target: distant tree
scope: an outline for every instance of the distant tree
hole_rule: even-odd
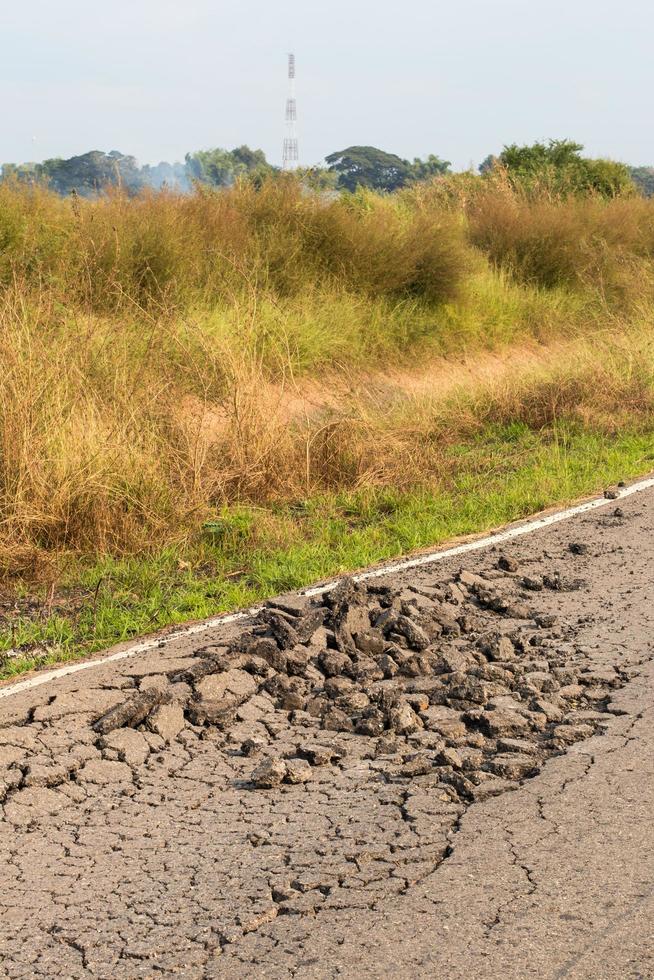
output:
[[[53,158],[35,166],[35,177],[48,183],[51,188],[62,195],[70,194],[73,190],[82,196],[93,196],[110,186],[122,186],[131,193],[137,192],[143,185],[143,179],[137,162],[133,156],[126,156],[117,151],[106,153],[99,151],[91,151],[85,154],[67,159]]]
[[[188,191],[193,181],[219,186],[229,186],[239,177],[246,176],[256,181],[276,172],[274,167],[268,163],[262,150],[253,150],[245,145],[230,151],[218,148],[187,154],[185,162],[171,164],[164,161],[154,166],[148,165],[140,167],[134,157],[114,151],[108,153],[93,151],[67,159],[53,158],[37,164],[3,164],[2,179],[11,177],[20,181],[42,181],[59,194],[66,195],[74,191],[82,196],[93,196],[112,186],[119,186],[131,193],[137,193],[145,187],[160,188],[164,186]]]
[[[490,153],[481,163],[478,168],[480,174],[485,174],[491,172],[498,164],[498,157]]]
[[[3,163],[0,169],[3,180],[17,180],[20,182],[29,182],[39,179],[38,172],[39,164],[31,162],[19,164],[11,163]]]
[[[230,153],[226,150],[216,148],[212,150],[200,150],[193,153],[187,153],[185,157],[186,167],[189,175],[192,180],[216,186],[227,186],[234,182],[235,176],[235,165]]]
[[[539,142],[521,147],[515,144],[505,146],[497,161],[513,180],[526,186],[538,183],[560,193],[593,193],[606,197],[613,197],[634,191],[629,169],[625,164],[605,159],[592,159],[581,156],[583,145],[570,140],[550,140],[546,143]]]
[[[315,167],[299,168],[295,171],[296,177],[307,187],[313,190],[321,192],[335,192],[337,188],[339,176],[336,172],[324,167],[316,166]]]
[[[581,157],[582,145],[570,140],[550,140],[546,143],[539,142],[529,145],[520,146],[516,144],[506,145],[499,157],[499,162],[509,170],[526,173],[537,173],[550,166],[560,169],[571,166],[578,167]]]
[[[425,159],[415,158],[410,166],[411,174],[411,179],[417,181],[427,180],[437,176],[440,176],[450,171],[451,163],[440,158],[434,154],[430,154]]]
[[[260,149],[253,150],[246,145],[243,145],[232,150],[231,153],[237,167],[244,167],[245,169],[241,171],[240,176],[246,176],[257,184],[279,172],[279,169],[274,166],[267,161],[264,151]]]
[[[186,164],[179,163],[172,164],[163,161],[156,165],[144,165],[141,169],[140,174],[145,185],[157,189],[165,187],[172,189],[185,191],[190,188]]]
[[[330,172],[336,175],[338,188],[353,191],[358,187],[365,187],[380,191],[392,192],[411,182],[427,180],[449,172],[450,162],[431,154],[424,159],[416,158],[412,162],[374,147],[364,146],[353,146],[325,157]]]
[[[241,165],[249,172],[259,170],[273,169],[267,162],[264,151],[260,149],[254,150],[246,145],[235,148],[231,151],[231,155],[237,165]]]
[[[630,176],[639,192],[646,197],[654,197],[654,167],[648,166],[643,166],[639,167],[630,167]]]
[[[186,154],[185,160],[189,178],[196,181],[218,187],[230,186],[237,178],[247,176],[259,180],[275,172],[275,168],[268,163],[263,150],[253,150],[245,145],[229,151],[221,148],[202,150]]]
[[[131,155],[124,155],[117,151],[112,151],[106,155],[112,161],[116,178],[116,184],[133,193],[142,189],[144,182],[142,171],[135,157]]]
[[[380,191],[393,191],[401,187],[409,181],[411,174],[411,165],[394,154],[369,146],[351,146],[342,151],[332,153],[325,158],[330,170],[338,175],[338,187],[350,191],[355,191],[357,187],[365,187]]]

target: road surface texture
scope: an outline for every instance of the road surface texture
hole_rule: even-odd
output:
[[[248,621],[165,642],[153,651],[56,679],[0,700],[1,867],[0,940],[2,977],[209,977],[653,978],[654,967],[654,491],[648,490],[503,545],[358,584],[348,580],[323,597],[285,597]]]

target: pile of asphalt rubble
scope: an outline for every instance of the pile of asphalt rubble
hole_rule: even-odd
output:
[[[266,790],[310,780],[315,766],[338,765],[352,739],[366,739],[364,757],[389,762],[378,769],[380,779],[404,781],[426,776],[455,799],[469,802],[498,794],[535,775],[548,757],[593,734],[606,716],[612,689],[623,685],[621,673],[612,669],[593,670],[586,665],[584,651],[575,645],[573,630],[533,606],[540,593],[582,588],[583,581],[565,581],[558,575],[524,576],[515,560],[503,555],[482,576],[463,569],[448,583],[398,587],[344,579],[331,591],[315,599],[295,595],[271,601],[257,615],[252,625],[228,646],[205,646],[188,669],[155,684],[145,678],[140,690],[94,722],[100,747],[110,748],[123,727],[150,729],[169,737],[189,726],[201,736],[208,729],[221,729],[226,735],[248,716],[243,707],[263,694],[298,739],[277,742],[253,737],[237,742],[236,750],[253,759],[249,787]],[[586,545],[570,544],[572,553],[582,553]]]

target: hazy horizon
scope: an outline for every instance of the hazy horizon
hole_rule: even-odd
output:
[[[301,164],[317,164],[329,153],[352,144],[371,144],[409,158],[434,152],[462,170],[508,143],[570,137],[584,144],[589,155],[621,159],[632,164],[654,164],[654,137],[646,107],[654,79],[654,65],[649,51],[654,9],[642,0],[625,0],[618,12],[607,1],[471,0],[464,9],[418,0],[405,13],[384,0],[333,1],[328,12],[291,0],[268,4],[255,0],[240,8],[207,0],[141,0],[137,9],[125,0],[115,0],[111,9],[94,9],[78,0],[63,0],[56,8],[42,0],[3,12],[0,18],[5,49],[0,70],[5,120],[0,163],[67,157],[95,149],[135,154],[141,163],[182,160],[186,151],[216,146],[231,148],[244,143],[264,150],[272,163],[280,163],[286,89],[286,51],[295,51]]]

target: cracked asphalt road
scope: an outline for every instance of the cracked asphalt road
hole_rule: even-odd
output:
[[[505,549],[513,578],[497,571],[499,553],[493,546],[461,559],[392,576],[392,594],[368,616],[400,666],[355,683],[324,659],[328,648],[313,639],[316,662],[277,671],[235,659],[246,627],[233,625],[165,644],[156,651],[66,677],[0,701],[0,779],[4,801],[1,826],[0,944],[2,977],[314,977],[653,978],[654,970],[654,492],[646,491],[607,507],[516,540]],[[445,595],[463,625],[427,637],[446,665],[423,664],[405,614],[426,615]],[[516,646],[514,663],[473,653],[497,624]],[[374,692],[402,680],[402,706],[418,718],[403,730]],[[279,760],[287,776],[271,789],[255,789],[252,774],[261,759]],[[526,731],[486,731],[485,724],[499,718]],[[545,628],[514,605],[532,599]],[[192,681],[193,670],[217,656],[214,672]],[[520,718],[510,709],[502,683],[525,709]],[[508,610],[494,601],[496,586],[512,597]],[[315,747],[327,746],[326,765],[315,765]],[[134,715],[135,698],[144,700],[148,714]],[[342,659],[349,639],[329,654]],[[345,614],[361,617],[356,603]]]

